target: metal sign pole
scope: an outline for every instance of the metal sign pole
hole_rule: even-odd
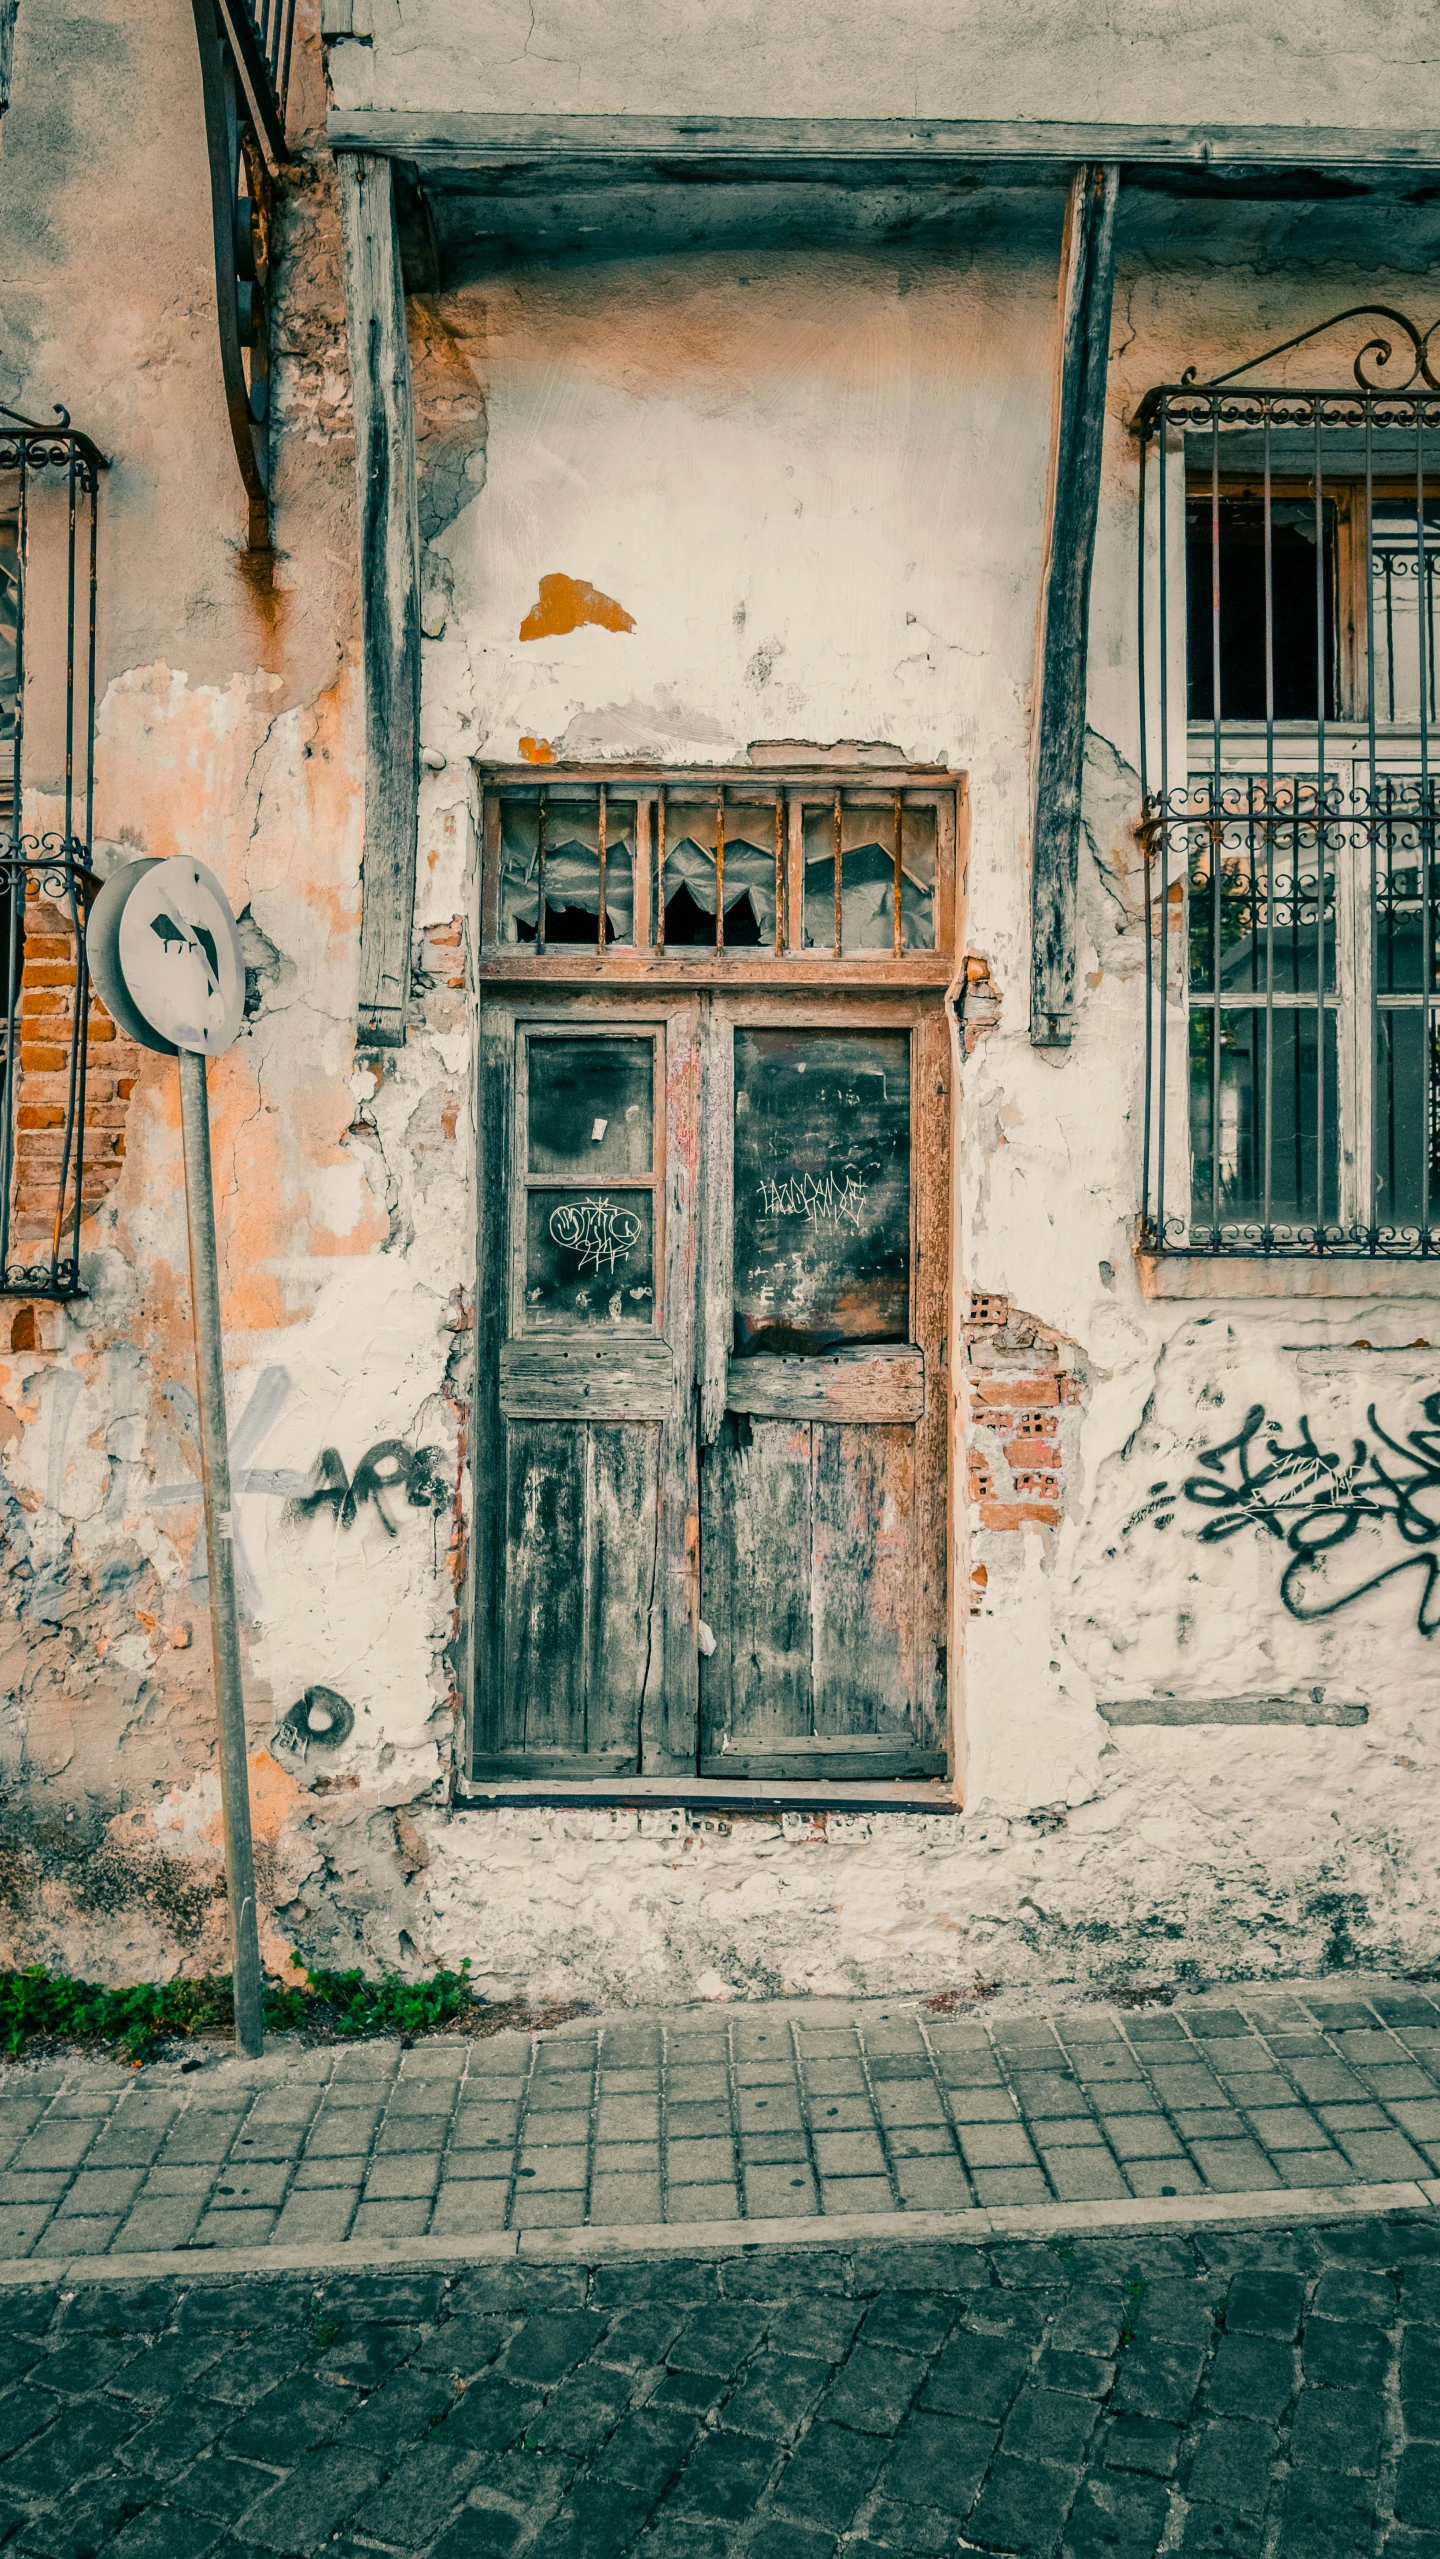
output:
[[[182,1049],[178,1058],[198,1391],[211,1626],[219,1734],[222,1808],[233,1945],[233,1987],[236,2041],[243,2054],[257,2057],[263,2050],[263,2008],[240,1647],[235,1594],[230,1477],[208,1105],[207,1058],[197,1051]]]
[[[200,1426],[205,1526],[227,1880],[233,1940],[232,1975],[236,2043],[248,2057],[263,2052],[263,2004],[240,1647],[235,1595],[231,1495],[208,1106],[207,1060],[231,1046],[242,1026],[246,968],[235,919],[219,879],[189,856],[138,860],[111,871],[96,899],[86,925],[86,947],[93,983],[119,1032],[156,1052],[178,1056]]]

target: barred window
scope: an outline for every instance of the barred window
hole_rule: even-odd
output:
[[[1356,359],[1354,391],[1253,387],[1232,378],[1157,391],[1142,407],[1142,706],[1149,967],[1143,1235],[1149,1245],[1190,1252],[1428,1253],[1440,1248],[1440,954],[1437,946],[1435,581],[1440,553],[1440,403],[1419,332],[1411,332],[1414,367],[1396,359],[1394,326]],[[1402,386],[1376,388],[1387,368]]]

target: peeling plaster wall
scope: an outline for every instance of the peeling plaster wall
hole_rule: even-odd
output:
[[[246,1033],[210,1074],[240,1572],[266,1954],[282,1966],[301,1928],[311,1952],[401,1960],[407,1862],[395,1809],[447,1782],[452,1747],[453,1509],[460,1458],[452,1369],[469,1210],[463,1151],[463,1039],[447,987],[424,998],[433,1025],[377,1079],[354,1058],[363,750],[357,683],[353,446],[339,242],[314,12],[304,12],[290,118],[300,149],[279,212],[273,556],[245,554],[242,494],[223,408],[198,57],[186,0],[131,0],[106,12],[22,11],[0,173],[8,274],[0,395],[36,415],[62,400],[110,459],[101,494],[97,862],[190,852],[218,870],[240,915],[251,981]],[[82,1236],[85,1294],[65,1310],[0,1301],[0,1525],[7,1567],[0,1607],[0,1960],[38,1960],[116,1978],[227,1962],[176,1078],[171,1061],[147,1055],[128,1114],[124,1173]],[[484,423],[479,388],[443,332],[434,346],[416,309],[416,398],[432,522],[454,504],[445,470],[460,419],[463,475]],[[312,1683],[342,1692],[355,1716],[343,1771],[276,1735]],[[426,1456],[394,1492],[392,1462],[343,1525],[334,1501],[302,1507],[326,1450],[348,1479],[387,1442]],[[451,862],[445,914],[463,909],[460,864]]]
[[[1133,1274],[1142,952],[1136,925],[1132,407],[1194,360],[1215,370],[1353,300],[1428,306],[1439,218],[1424,206],[1384,220],[1349,206],[1126,205],[1095,610],[1078,1041],[1068,1058],[1034,1053],[1026,1035],[1030,687],[1052,383],[1058,203],[1040,194],[959,201],[927,243],[807,252],[767,246],[515,268],[411,301],[426,632],[415,1028],[379,1065],[354,1056],[361,798],[350,395],[318,41],[307,25],[281,230],[274,563],[250,562],[220,396],[198,83],[182,0],[138,0],[108,16],[21,18],[0,174],[11,273],[0,394],[35,412],[63,399],[112,458],[102,502],[101,858],[191,850],[219,869],[241,916],[253,981],[248,1032],[212,1077],[257,1827],[267,1954],[383,1964],[470,1960],[489,1987],[608,1998],[1010,1982],[1188,1979],[1353,1959],[1433,1962],[1440,1900],[1428,1812],[1439,1738],[1419,1571],[1403,1571],[1331,1617],[1295,1616],[1281,1598],[1286,1552],[1262,1529],[1202,1544],[1204,1465],[1254,1409],[1330,1451],[1427,1426],[1440,1306],[1147,1304]],[[728,762],[769,737],[881,738],[971,776],[955,1351],[977,1405],[963,1454],[987,1469],[961,1522],[967,1812],[790,1819],[454,1809],[473,1191],[473,758],[553,755]],[[174,1068],[151,1058],[130,1108],[124,1173],[85,1233],[86,1296],[67,1312],[1,1308],[0,1954],[118,1977],[225,1960]],[[1214,60],[1197,34],[1159,60],[1114,11],[1094,34],[1092,97],[1055,56],[1027,111],[1174,114]],[[450,86],[459,36],[503,104],[532,96],[474,12],[388,14],[376,0],[376,46],[335,48],[336,78]],[[1292,1709],[1362,1703],[1368,1723],[1110,1726],[1097,1707],[1140,1700],[1177,1713],[1210,1699]],[[1413,28],[1388,12],[1346,110],[1417,120]],[[583,104],[689,105],[675,67],[622,78],[635,27],[622,16]],[[1054,1380],[1053,1491],[1024,1490],[1012,1422]],[[1326,72],[1285,114],[1329,116],[1353,9],[1308,37]],[[818,109],[885,111],[857,52],[822,76]],[[540,16],[542,103],[564,106],[563,45],[598,30]],[[296,1705],[317,1688],[345,1701],[343,1739],[297,1739]],[[1011,113],[1022,78],[974,59],[967,110]],[[741,45],[749,21],[708,11],[714,44]],[[1037,65],[1054,11],[1021,19]],[[594,607],[545,610],[542,578]]]

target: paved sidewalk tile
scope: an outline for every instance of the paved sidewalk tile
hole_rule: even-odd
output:
[[[0,2096],[0,2256],[292,2244],[578,2226],[764,2218],[1218,2195],[1430,2179],[1440,2167],[1440,1990],[1359,1980],[1273,1990],[1249,1986],[1136,2011],[1091,2006],[1040,2017],[934,2011],[926,2001],[772,2002],[716,2014],[688,2010],[484,2037],[296,2048],[278,2039],[263,2059],[162,2063],[138,2078],[102,2062],[17,2069]],[[1140,2438],[1125,2437],[1114,2459],[1141,2458]]]

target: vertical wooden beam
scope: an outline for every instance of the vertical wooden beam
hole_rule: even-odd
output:
[[[16,0],[0,0],[0,115],[8,106],[10,95],[11,71],[16,12]]]
[[[409,1004],[418,811],[420,686],[419,553],[413,422],[404,297],[390,162],[374,154],[337,153],[352,371],[358,495],[358,541],[366,739],[365,812],[360,949],[359,1029],[363,1042],[403,1045]]]
[[[1090,593],[1100,486],[1114,270],[1114,232],[1119,173],[1113,165],[1083,164],[1073,174],[1067,211],[1060,282],[1060,341],[1038,638],[1038,734],[1032,844],[1032,1041],[1036,1046],[1066,1047],[1072,1037],[1076,964],[1076,903],[1086,708]]]

